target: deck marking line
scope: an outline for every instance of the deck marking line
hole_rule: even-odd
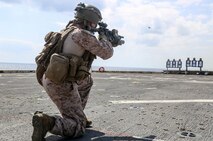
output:
[[[134,104],[141,103],[213,103],[213,99],[189,99],[187,100],[124,100],[110,101],[108,102],[115,104],[132,104],[136,103]]]

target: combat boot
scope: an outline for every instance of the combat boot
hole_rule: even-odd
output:
[[[32,119],[32,123],[34,130],[33,128],[32,141],[45,141],[45,137],[48,131],[49,131],[54,127],[55,123],[55,118],[47,115],[42,112],[36,111],[38,112],[35,112],[33,117]]]

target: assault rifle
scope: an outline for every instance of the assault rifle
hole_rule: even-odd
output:
[[[114,29],[111,30],[107,29],[107,24],[103,22],[99,22],[98,25],[100,27],[93,29],[92,33],[93,32],[98,32],[100,36],[101,35],[105,35],[108,39],[110,43],[111,42],[113,46],[121,45],[125,43],[125,41],[121,39],[123,38],[124,38],[124,37],[118,34],[118,30]]]

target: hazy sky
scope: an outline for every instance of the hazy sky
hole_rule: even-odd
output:
[[[115,48],[114,55],[111,59],[105,61],[100,59],[95,60],[94,66],[138,67],[145,68],[165,68],[166,59],[183,59],[183,66],[187,57],[194,58],[203,58],[205,70],[213,70],[213,0],[84,0],[80,1],[76,0],[0,0],[0,62],[34,63],[35,56],[40,52],[43,47],[45,34],[51,31],[60,31],[68,22],[68,21],[73,19],[74,13],[74,9],[79,2],[82,2],[94,5],[101,10],[104,22],[108,24],[110,29],[115,28],[119,30],[119,33],[125,37],[125,45]]]

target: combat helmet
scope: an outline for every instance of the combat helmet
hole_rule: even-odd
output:
[[[79,3],[75,9],[76,13],[75,14],[75,18],[79,18],[80,19],[89,21],[95,24],[99,24],[97,23],[102,20],[102,16],[100,10],[94,6],[85,4],[83,3]]]

